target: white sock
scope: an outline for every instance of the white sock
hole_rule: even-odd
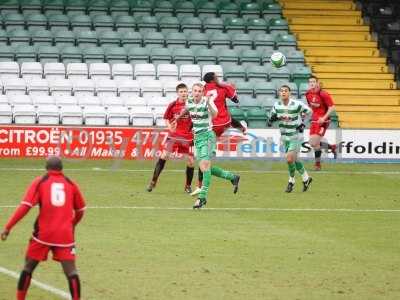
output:
[[[309,179],[309,175],[308,175],[307,171],[304,171],[303,175],[302,173],[302,178],[303,182],[307,181]]]
[[[295,178],[293,177],[289,177],[289,183],[293,183],[294,185],[295,181]]]

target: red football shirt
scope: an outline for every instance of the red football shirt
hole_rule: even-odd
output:
[[[177,124],[175,132],[169,132],[169,137],[175,138],[188,141],[192,141],[193,139],[192,126],[192,122],[188,114],[186,114],[177,120]],[[164,119],[170,121],[174,121],[185,109],[185,102],[180,101],[177,99],[169,104],[164,114]]]
[[[311,119],[313,121],[317,121],[319,118],[324,116],[329,108],[330,107],[334,105],[333,101],[330,95],[326,91],[322,90],[315,91],[311,89],[309,89],[305,94],[308,104],[312,110],[313,111]]]
[[[74,227],[73,223],[75,211],[81,211],[85,209],[85,202],[78,186],[59,171],[49,171],[45,176],[39,177],[34,180],[28,189],[24,198],[21,204],[27,205],[31,207],[39,204],[39,215],[35,223],[33,235],[33,239],[40,243],[51,246],[69,247],[74,245]]]
[[[236,92],[235,88],[227,83],[223,83],[217,84],[213,82],[205,84],[205,92],[204,90],[206,96],[211,96],[218,110],[218,114],[213,120],[213,126],[221,126],[229,124],[231,121],[231,117],[228,109],[226,103],[226,98],[231,98],[235,96]]]

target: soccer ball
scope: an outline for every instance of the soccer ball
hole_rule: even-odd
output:
[[[286,63],[286,58],[284,54],[280,52],[275,52],[271,55],[270,60],[271,63],[274,67],[279,68],[285,65]]]

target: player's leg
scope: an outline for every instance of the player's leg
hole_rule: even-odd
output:
[[[207,202],[207,198],[209,189],[211,182],[211,161],[206,159],[203,159],[199,161],[199,166],[203,174],[203,180],[200,192],[198,195],[198,197],[193,206],[194,210],[196,208],[200,208],[206,204]]]
[[[245,126],[245,122],[243,121],[239,121],[233,118],[231,118],[231,125],[232,127],[237,129],[241,131],[244,134],[248,133],[247,132],[247,126]]]
[[[233,173],[225,170],[217,166],[212,166],[211,169],[211,174],[214,176],[225,179],[231,181],[231,182],[234,187],[233,191],[235,195],[236,194],[238,190],[240,178],[240,176]]]
[[[303,192],[307,191],[312,181],[312,179],[308,174],[302,162],[301,163],[298,159],[295,161],[295,165],[296,169],[302,177],[303,185]]]
[[[296,167],[295,163],[296,159],[296,152],[294,151],[289,151],[289,142],[285,142],[286,157],[288,168],[289,178],[287,187],[285,191],[287,193],[288,193],[292,192],[295,184],[295,175]]]
[[[192,191],[191,187],[193,179],[194,173],[194,158],[192,154],[190,153],[189,152],[188,157],[186,169],[186,177],[185,192],[190,194]]]
[[[310,135],[310,139],[309,142],[314,151],[315,161],[315,171],[317,171],[321,170],[321,157],[322,153],[321,146],[321,136],[317,134],[313,133]]]
[[[158,159],[154,169],[152,178],[147,188],[147,191],[150,192],[154,189],[157,183],[159,177],[161,173],[164,168],[166,161],[169,157],[170,153],[168,150],[164,149],[159,159]]]
[[[22,270],[18,281],[17,290],[17,294],[16,296],[17,300],[25,300],[31,281],[32,275],[39,262],[40,261],[32,259],[28,257],[27,257],[25,261],[25,264],[23,270]]]
[[[68,281],[68,283],[71,295],[72,300],[79,300],[81,296],[81,287],[80,280],[76,266],[74,260],[62,260],[60,262],[62,266],[65,275]]]

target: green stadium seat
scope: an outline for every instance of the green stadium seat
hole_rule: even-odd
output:
[[[283,80],[289,81],[290,79],[290,71],[286,66],[279,68],[272,67],[270,73],[270,79],[273,81],[280,80],[284,79]]]
[[[180,19],[180,23],[181,29],[185,34],[190,33],[201,33],[203,24],[200,18],[192,17],[185,17]]]
[[[270,1],[266,1],[264,4],[263,2],[262,11],[261,13],[263,18],[274,17],[280,17],[282,14],[282,10],[281,6],[277,3]]]
[[[237,65],[239,64],[239,56],[237,51],[232,49],[225,49],[222,51],[218,51],[218,64],[223,66],[224,69],[229,66],[238,67]]]
[[[98,37],[99,45],[103,45],[101,46],[108,45],[119,46],[121,43],[120,35],[118,32],[109,30],[105,30],[98,33]]]
[[[240,8],[240,13],[241,17],[246,18],[258,18],[260,17],[261,9],[260,5],[258,3],[254,3],[253,2],[249,3],[241,3]]]
[[[37,58],[36,54],[36,50],[35,47],[31,46],[24,45],[20,45],[15,48],[15,58],[18,63],[27,62],[36,62]]]
[[[177,65],[179,66],[185,64],[194,64],[195,60],[195,57],[192,49],[186,49],[174,48],[172,51],[173,62]]]
[[[42,63],[42,64],[50,62],[59,62],[60,56],[59,49],[57,48],[59,47],[42,45],[42,46],[37,47],[37,53],[38,61]]]
[[[230,49],[231,43],[231,36],[226,33],[218,32],[212,32],[209,36],[209,43],[211,48],[214,49],[218,50],[223,50]]]
[[[261,51],[260,52],[262,57],[261,58],[262,64],[265,66],[271,66],[270,60],[270,56],[276,51],[270,48],[267,48]]]
[[[138,31],[142,33],[143,34],[147,32],[156,32],[158,29],[158,21],[156,17],[148,16],[142,16],[137,18],[137,23]]]
[[[305,66],[298,66],[296,65],[294,69],[292,71],[292,78],[295,83],[299,86],[303,83],[307,83],[309,78],[312,74],[311,70],[309,67]]]
[[[137,0],[131,2],[131,12],[134,17],[141,16],[150,16],[152,11],[152,2],[144,0]]]
[[[93,29],[92,28],[92,22],[91,18],[87,15],[74,15],[70,17],[70,22],[72,30],[77,31],[81,31],[85,30],[85,31]]]
[[[250,109],[255,108],[259,108],[262,106],[260,102],[255,98],[247,96],[242,96],[239,98],[240,108],[241,108],[247,111]]]
[[[0,45],[3,46],[8,44],[8,35],[6,31],[2,29],[0,29]]]
[[[184,33],[180,32],[171,32],[166,34],[165,39],[166,46],[169,48],[186,48],[186,37]]]
[[[148,33],[144,34],[143,41],[143,45],[149,49],[153,47],[159,48],[160,47],[164,47],[164,43],[165,39],[163,34],[160,32],[146,32]]]
[[[270,32],[283,32],[287,33],[289,29],[288,22],[285,20],[287,19],[272,19],[271,21],[270,19],[269,28]]]
[[[20,3],[21,11],[24,15],[33,14],[40,14],[42,10],[42,1],[40,0],[20,0]]]
[[[239,97],[239,99],[242,97],[253,97],[254,93],[253,84],[250,82],[240,81],[236,83],[236,85],[237,93]]]
[[[155,6],[154,4],[153,11],[154,15],[161,17],[162,16],[167,16],[172,17],[173,15],[174,10],[173,5],[170,1],[155,1]]]
[[[97,35],[95,31],[85,30],[81,30],[83,31],[78,31],[76,35],[76,44],[81,47],[84,47],[97,46],[98,42]]]
[[[268,98],[274,98],[277,96],[276,89],[274,83],[270,82],[265,82],[257,81],[253,83],[255,97],[260,101],[263,101],[263,99]]]
[[[288,46],[297,47],[297,42],[295,36],[291,34],[279,34],[275,37],[275,41],[276,47],[281,48],[279,47]]]
[[[60,50],[60,56],[61,60],[64,64],[73,63],[81,63],[82,61],[82,52],[81,48],[73,46],[63,46],[59,48]]]
[[[25,29],[25,20],[23,15],[18,13],[8,13],[3,16],[3,23],[4,25],[8,32],[9,31],[15,29]]]
[[[124,31],[132,31],[136,30],[136,20],[132,16],[124,15],[117,15],[114,20],[115,22],[115,26],[116,30],[121,32]]]
[[[64,30],[69,30],[70,26],[70,22],[68,16],[61,14],[57,13],[59,14],[50,14],[48,17],[48,24],[49,28],[51,31]]]
[[[87,6],[86,8],[87,2],[84,0],[66,0],[65,5],[65,11],[68,16],[79,15],[84,15],[86,14]]]
[[[196,63],[202,66],[205,65],[210,64],[208,65],[213,65],[217,63],[217,57],[216,53],[214,49],[198,48],[199,49],[195,49],[195,53]]]
[[[128,61],[130,64],[149,63],[149,49],[140,47],[132,47],[128,49]]]
[[[104,47],[105,58],[106,58],[107,63],[113,64],[122,63],[126,63],[127,61],[127,53],[126,49],[122,47],[112,46],[106,46],[108,47]]]
[[[5,45],[0,45],[0,61],[14,61],[15,56],[15,52],[14,47]]]
[[[103,0],[93,0],[89,2],[87,6],[87,11],[90,16],[101,15],[107,15],[109,10],[109,4],[107,1]]]
[[[242,50],[240,54],[240,61],[241,65],[245,66],[245,67],[253,65],[260,65],[260,53],[256,50]]]
[[[174,7],[174,10],[177,17],[193,17],[195,14],[195,7],[192,1],[177,1]]]
[[[178,32],[180,28],[180,24],[178,18],[174,17],[166,16],[164,16],[159,19],[159,25],[160,31],[164,33],[173,32]]]
[[[112,1],[110,2],[109,11],[112,17],[121,16],[128,16],[129,14],[130,9],[129,2],[126,0],[118,0],[116,1]]]
[[[233,3],[228,0],[224,1],[222,1],[217,5],[218,11],[218,13],[221,18],[232,17],[237,17],[239,12],[239,6],[235,3]]]
[[[224,28],[223,20],[220,18],[206,18],[204,19],[203,20],[203,30],[208,33],[215,32],[223,32]]]
[[[218,12],[216,3],[206,1],[208,2],[199,2],[196,7],[198,17],[217,17]]]
[[[253,107],[248,109],[247,114],[247,123],[249,128],[266,128],[267,118],[267,112],[264,108],[254,107]]]
[[[72,31],[64,30],[58,30],[60,31],[55,31],[53,35],[54,39],[54,42],[57,47],[70,46],[74,46],[75,44],[75,39],[76,41],[75,35]]]
[[[299,85],[299,98],[304,97],[306,93],[307,92],[309,87],[308,88],[308,83],[306,82],[301,82]],[[296,81],[294,82],[298,84]]]
[[[246,81],[246,72],[244,67],[243,66],[233,65],[228,66],[226,65],[222,65],[223,67],[224,73],[224,77],[226,81],[237,82],[242,81]],[[220,61],[219,64],[221,64]]]
[[[232,48],[238,51],[245,50],[251,50],[253,47],[253,41],[252,37],[248,34],[242,33],[235,33],[231,35],[231,40]]]
[[[267,21],[265,19],[257,18],[252,18],[247,20],[246,25],[247,32],[252,36],[254,37],[258,34],[265,34],[267,33],[269,28],[268,25]]]
[[[260,33],[261,34],[256,34],[253,40],[254,46],[257,51],[262,51],[273,50],[275,45],[275,41],[274,37],[270,34]]]
[[[53,33],[52,35],[51,31],[45,30],[33,30],[35,31],[31,31],[31,40],[33,45],[38,46],[51,46],[53,43]]]
[[[292,64],[304,65],[305,61],[304,53],[300,50],[296,50],[292,48],[293,49],[286,50],[282,50],[282,51],[285,55],[287,59],[287,63]],[[281,50],[280,48],[279,50]]]
[[[201,48],[208,48],[209,44],[208,35],[204,33],[190,33],[186,35],[188,47],[194,50],[194,49]]]
[[[114,21],[112,17],[107,15],[96,15],[92,17],[93,28],[96,30],[113,30],[114,28]]]
[[[249,66],[246,68],[247,80],[248,80],[252,82],[260,82],[264,83],[268,80],[268,76],[269,70],[267,67],[263,66]]]
[[[239,107],[231,106],[230,105],[229,110],[232,118],[234,118],[235,120],[242,121],[247,121],[246,114],[244,110]]]
[[[0,8],[1,14],[14,13],[19,13],[19,1],[17,0],[5,0],[1,2]]]
[[[167,48],[152,48],[150,52],[150,60],[154,65],[163,64],[170,64],[172,60],[171,50]]]
[[[100,47],[86,46],[82,49],[83,57],[83,62],[88,63],[103,63],[105,59],[105,56],[104,49]]]
[[[42,29],[47,29],[47,18],[46,16],[42,14],[38,14],[32,13],[33,14],[26,15],[25,18],[26,26],[28,30],[32,30],[37,29],[35,30]]]
[[[15,29],[8,31],[8,35],[10,44],[14,46],[24,45],[27,46],[30,44],[31,37],[31,33],[29,31],[22,29]]]
[[[130,31],[124,31],[120,33],[120,37],[122,46],[128,48],[133,46],[137,47],[141,47],[143,43],[143,39],[142,35],[138,32]]]
[[[246,29],[246,24],[243,18],[226,18],[224,21],[224,28],[226,32],[231,33],[245,33]]]
[[[50,17],[51,15],[58,14],[63,14],[64,10],[64,1],[62,0],[43,0],[43,10],[46,15]]]

